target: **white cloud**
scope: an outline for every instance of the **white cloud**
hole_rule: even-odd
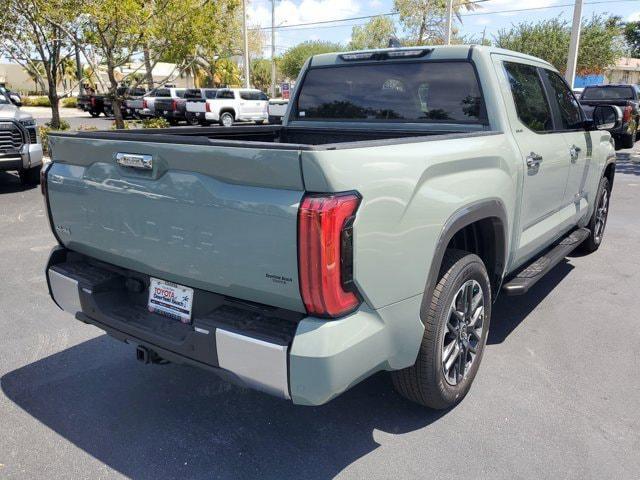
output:
[[[552,6],[561,3],[559,0],[492,0],[489,2],[484,3],[479,3],[476,12],[480,13],[499,12],[499,16],[512,16],[522,14],[522,12],[502,12],[505,10],[515,10],[533,8],[542,8]]]
[[[640,21],[640,11],[638,11],[630,14],[625,20],[629,22]]]
[[[371,0],[368,2],[368,6],[373,9],[379,9],[381,8],[383,4],[381,0]]]
[[[360,6],[356,0],[303,0],[299,3],[292,0],[284,0],[276,4],[276,24],[291,25],[302,23],[310,23],[350,17],[356,15],[360,10]],[[254,24],[258,24],[264,27],[270,26],[271,22],[271,12],[269,3],[262,3],[255,6],[251,6],[248,10],[249,23]]]

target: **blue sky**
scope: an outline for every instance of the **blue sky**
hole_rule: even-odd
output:
[[[573,0],[488,0],[479,4],[480,8],[472,14],[464,16],[462,23],[456,25],[464,34],[481,36],[485,27],[487,37],[491,38],[498,30],[523,21],[534,21],[556,17],[571,20],[573,12]],[[393,0],[276,0],[276,24],[289,25],[385,13],[392,12]],[[276,53],[281,53],[289,47],[305,40],[324,40],[345,43],[350,39],[352,26],[362,24],[367,20],[358,20],[348,22],[323,24],[322,26],[303,26],[279,29],[276,38]],[[621,16],[625,20],[640,20],[640,0],[584,0],[583,17],[589,17],[595,13],[607,13]],[[248,0],[250,24],[268,27],[271,23],[271,0]],[[542,9],[522,12],[503,12],[509,10],[543,7]],[[270,35],[267,42],[270,46]]]

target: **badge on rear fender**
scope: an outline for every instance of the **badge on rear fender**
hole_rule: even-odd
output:
[[[114,155],[117,163],[122,166],[126,167],[135,168],[146,170],[152,169],[153,165],[153,159],[152,155],[142,154],[138,154],[119,152]]]

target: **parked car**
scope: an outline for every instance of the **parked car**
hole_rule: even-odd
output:
[[[166,118],[171,125],[176,125],[181,121],[186,121],[185,113],[186,97],[188,91],[190,96],[200,98],[200,89],[186,89],[170,88],[160,90],[156,93],[155,108],[156,116]]]
[[[209,99],[215,99],[217,90],[216,88],[203,88],[199,90],[199,96],[188,91],[185,95],[184,110],[185,120],[190,125],[206,124],[206,120],[204,115],[205,111],[205,102]]]
[[[285,99],[269,99],[268,108],[268,123],[273,124],[280,124],[285,115],[289,102],[289,100]]]
[[[595,107],[599,105],[612,105],[619,106],[622,110],[622,123],[614,128],[611,133],[615,141],[616,149],[627,148],[632,148],[637,140],[638,130],[640,127],[640,89],[637,85],[621,84],[610,84],[606,85],[589,86],[584,89],[580,98],[580,102],[584,110],[587,117],[590,118]]]
[[[134,118],[134,111],[126,105],[129,99],[140,98],[146,93],[146,89],[143,87],[119,87],[117,90],[117,95],[122,98],[120,110],[123,118]],[[103,100],[103,109],[105,116],[114,116],[113,105],[113,99],[106,95]]]
[[[215,98],[208,98],[203,102],[187,102],[186,110],[196,116],[202,124],[218,123],[223,126],[230,127],[236,122],[255,121],[258,125],[268,120],[268,98],[265,93],[254,89],[235,89],[223,88],[217,90]]]
[[[129,99],[126,103],[126,107],[132,111],[132,115],[137,118],[147,118],[162,115],[157,113],[155,106],[155,102],[156,98],[180,98],[176,93],[176,91],[184,92],[185,88],[177,88],[167,85],[167,86],[155,88],[143,96],[141,97]]]
[[[4,84],[0,82],[0,95],[4,95],[11,103],[18,107],[22,107],[22,99],[19,93],[11,90]]]
[[[18,108],[7,95],[0,93],[0,171],[18,171],[22,184],[38,184],[40,180],[40,169],[43,159],[43,153],[35,121],[31,115]]]
[[[282,126],[59,133],[51,134],[53,161],[45,172],[44,192],[52,230],[58,242],[45,268],[52,300],[79,320],[99,327],[118,339],[136,346],[137,359],[150,364],[162,359],[207,368],[255,388],[308,406],[324,403],[376,372],[389,369],[396,389],[407,398],[431,408],[449,408],[464,399],[482,361],[496,295],[523,295],[571,251],[596,252],[604,236],[616,158],[607,130],[621,121],[614,106],[597,105],[589,122],[565,81],[550,63],[521,53],[487,47],[462,45],[387,49],[316,55],[305,64]]]
[[[96,93],[90,92],[78,96],[77,101],[77,108],[83,111],[88,112],[93,118],[97,117],[101,114],[105,114],[104,107],[105,95]]]

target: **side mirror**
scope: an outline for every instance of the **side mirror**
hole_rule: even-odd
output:
[[[622,119],[622,111],[618,106],[608,105],[597,105],[593,111],[593,126],[598,130],[610,130],[620,126]]]
[[[15,106],[20,107],[22,106],[22,102],[20,96],[19,96],[15,94],[10,94],[10,99],[11,101]]]

